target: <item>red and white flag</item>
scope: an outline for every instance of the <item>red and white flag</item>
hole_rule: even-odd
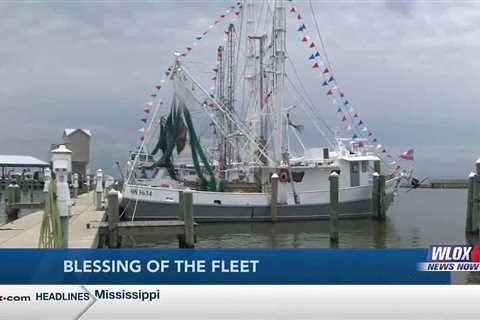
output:
[[[414,158],[414,149],[411,149],[407,151],[402,153],[399,157],[400,158],[404,160],[412,160],[413,162]]]

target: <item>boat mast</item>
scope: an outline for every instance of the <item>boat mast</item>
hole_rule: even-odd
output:
[[[260,134],[259,121],[259,106],[256,97],[256,40],[250,37],[254,35],[255,29],[255,17],[254,4],[253,0],[245,0],[246,12],[246,20],[247,18],[245,33],[246,31],[246,56],[245,73],[244,77],[247,83],[248,100],[246,100],[248,113],[247,120],[250,131],[256,138],[257,142],[255,143],[250,143],[250,151],[249,153],[251,162],[256,162],[258,159],[258,148],[257,144],[259,141]]]
[[[264,74],[265,76],[264,64],[265,48],[266,34],[261,36],[249,36],[250,39],[259,41],[259,74],[258,78],[259,82],[259,100],[260,130],[260,134],[257,140],[258,145],[265,153],[266,151],[267,124],[266,119],[265,101],[264,88]],[[268,163],[267,159],[261,154],[259,158],[262,164],[267,165]]]
[[[236,74],[236,43],[235,39],[236,33],[234,25],[230,23],[228,30],[226,52],[226,95],[225,106],[227,110],[233,114],[235,111],[235,90],[236,82],[235,84]],[[234,159],[234,150],[232,141],[235,139],[236,131],[235,124],[231,121],[227,121],[225,124],[227,134],[225,148],[226,162],[227,166],[231,166]]]
[[[221,105],[225,105],[225,90],[224,86],[225,80],[224,59],[223,61],[224,53],[224,47],[219,45],[217,52],[217,82],[216,86],[217,92],[217,99]],[[227,161],[226,160],[226,141],[227,137],[223,130],[219,130],[218,148],[219,154],[219,177],[224,180],[225,176],[225,173]],[[218,122],[223,126],[225,125],[226,119],[224,112],[218,111]]]
[[[273,33],[274,65],[274,85],[272,97],[273,107],[272,113],[273,133],[273,160],[278,165],[281,163],[288,163],[289,158],[287,140],[287,121],[284,108],[284,100],[286,65],[286,17],[284,0],[275,0],[274,19],[273,24],[274,28]]]

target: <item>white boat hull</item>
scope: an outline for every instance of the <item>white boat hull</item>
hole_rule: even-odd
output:
[[[270,221],[270,196],[266,193],[231,193],[193,191],[193,214],[196,221],[212,222],[235,221]],[[126,219],[177,219],[178,213],[179,189],[131,185],[125,185],[122,203],[122,210]],[[300,204],[295,204],[292,193],[288,194],[287,203],[278,205],[278,220],[316,220],[329,218],[329,190],[319,190],[298,193]],[[365,185],[356,187],[340,188],[339,193],[340,218],[355,218],[371,216],[371,203],[372,185]],[[386,186],[387,197],[393,200],[393,195],[398,179],[396,178],[387,181]]]

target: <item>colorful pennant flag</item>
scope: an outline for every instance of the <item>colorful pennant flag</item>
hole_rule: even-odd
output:
[[[312,54],[309,58],[309,60],[314,60],[315,58],[314,54]]]
[[[144,112],[148,114],[150,113],[150,109],[148,108],[144,108]]]
[[[327,91],[326,95],[333,95],[333,93],[331,89]]]
[[[342,112],[342,110],[343,109],[339,108],[337,109],[337,113]]]
[[[304,36],[301,41],[303,42],[307,42],[308,40],[309,39],[305,36]]]
[[[349,101],[347,100],[345,100],[344,105],[348,105],[349,103]]]
[[[363,122],[361,119],[358,124],[360,126],[364,125],[363,124]]]
[[[313,43],[315,42],[311,42],[311,45],[310,43],[309,48],[314,48],[317,46]]]
[[[325,68],[323,72],[323,74],[329,73],[329,69],[327,68]]]
[[[328,82],[331,82],[335,80],[333,76],[331,76],[328,80]]]
[[[347,119],[345,115],[342,117],[342,122],[345,122]]]
[[[327,80],[326,82],[325,80],[322,84],[322,86],[328,86]]]
[[[315,57],[320,57],[320,53],[318,51],[315,53]]]
[[[147,118],[146,118],[139,119],[143,122],[146,123],[147,122]]]
[[[305,24],[302,24],[298,29],[297,31],[301,32],[305,30],[306,28]]]
[[[315,64],[311,67],[314,68],[319,68],[319,65],[316,61]]]

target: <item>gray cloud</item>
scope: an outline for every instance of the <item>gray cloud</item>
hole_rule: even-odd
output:
[[[93,165],[113,170],[113,160],[125,159],[127,151],[135,146],[143,107],[153,86],[173,59],[172,51],[191,44],[194,37],[207,28],[219,13],[235,2],[211,1],[99,2],[0,2],[0,141],[1,153],[30,153],[46,159],[49,144],[60,140],[63,127],[88,127],[93,131]],[[416,166],[420,174],[434,176],[465,176],[480,153],[477,146],[480,129],[476,122],[480,115],[477,85],[480,81],[480,5],[476,2],[415,2],[401,1],[341,2],[313,1],[318,21],[339,83],[354,103],[365,122],[395,154],[409,147],[416,147],[418,159]],[[330,124],[339,125],[334,108],[321,93],[319,80],[312,73],[307,59],[309,52],[303,47],[295,30],[290,28],[288,50],[313,98]],[[190,64],[196,72],[214,64],[216,47],[222,40],[223,27],[213,30],[195,50]],[[307,25],[313,27],[307,1],[297,1]],[[307,142],[319,141],[314,130],[307,130]],[[308,126],[308,120],[300,113],[294,117]],[[201,73],[201,77],[208,83],[209,74]],[[289,17],[289,26],[295,27],[295,21]]]

